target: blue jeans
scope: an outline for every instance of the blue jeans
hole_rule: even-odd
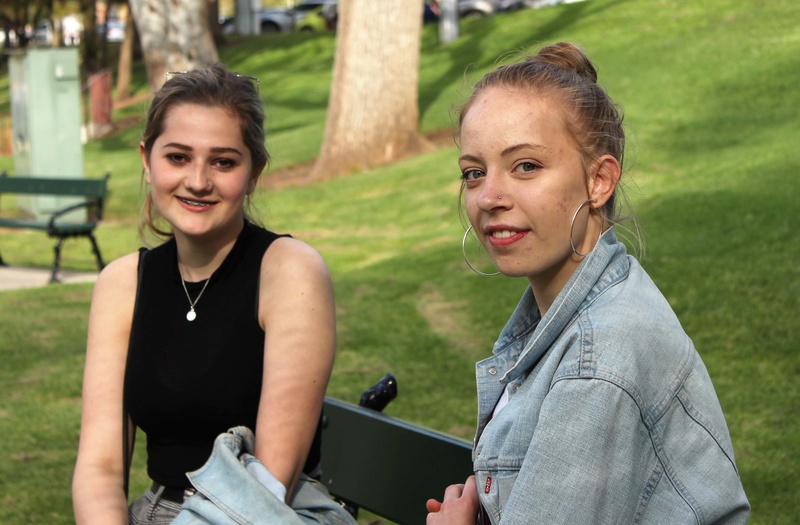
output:
[[[154,525],[165,525],[170,524],[179,513],[181,509],[180,505],[174,502],[161,498],[161,493],[164,489],[163,485],[156,492],[150,487],[137,499],[129,506],[129,525],[143,525],[147,524]]]

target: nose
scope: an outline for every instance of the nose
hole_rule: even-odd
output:
[[[206,167],[199,165],[189,168],[185,181],[186,187],[192,191],[197,192],[209,191],[211,181],[208,173]]]
[[[491,173],[487,173],[484,178],[481,188],[476,201],[478,208],[486,212],[490,212],[500,208],[509,208],[511,200],[507,192],[507,188],[502,179],[499,175]]]

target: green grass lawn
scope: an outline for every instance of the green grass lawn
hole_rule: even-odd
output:
[[[587,0],[583,2],[464,23],[461,40],[440,47],[433,27],[424,28],[420,84],[421,127],[425,132],[451,127],[453,110],[469,91],[469,85],[502,56],[558,39],[579,42],[598,64],[600,80],[624,107],[629,138],[625,187],[647,237],[645,266],[673,306],[708,367],[727,418],[742,479],[753,508],[751,524],[794,524],[800,522],[800,474],[795,452],[800,441],[800,361],[797,357],[800,231],[798,157],[800,90],[800,4],[790,0],[725,0],[685,3],[672,0]],[[385,167],[303,187],[259,192],[256,202],[266,225],[309,242],[327,258],[336,286],[339,350],[329,395],[356,402],[362,390],[390,371],[397,375],[400,393],[386,413],[469,439],[475,424],[474,362],[486,355],[526,284],[520,280],[476,277],[461,261],[460,240],[463,229],[457,216],[458,173],[455,148],[448,148]],[[80,386],[91,285],[61,285],[0,295],[0,523],[71,523],[70,486],[79,429]],[[308,161],[317,154],[322,137],[334,48],[332,35],[288,35],[238,39],[220,51],[222,60],[234,70],[259,77],[268,112],[268,146],[274,155],[273,170]],[[141,189],[137,144],[138,126],[85,146],[86,174],[112,173],[108,215],[98,232],[100,245],[109,260],[134,250]],[[53,244],[40,232],[2,232],[0,251],[14,265],[49,267]],[[66,244],[63,266],[68,269],[94,269],[88,242],[77,240]],[[138,451],[133,482],[134,494],[147,483]],[[8,109],[8,78],[0,72],[0,115]],[[118,112],[118,118],[143,112],[145,106],[135,105]],[[0,169],[13,170],[13,160],[0,157]],[[138,89],[143,89],[143,68],[137,68]]]

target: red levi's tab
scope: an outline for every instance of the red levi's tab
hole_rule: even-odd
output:
[[[487,477],[487,479],[485,484],[484,493],[489,495],[492,482],[492,477]]]

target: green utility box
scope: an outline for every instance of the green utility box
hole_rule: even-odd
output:
[[[81,114],[80,81],[77,48],[29,48],[21,52],[9,54],[10,97],[13,129],[13,151],[15,174],[20,176],[78,178],[84,177],[83,155],[81,135]],[[80,200],[69,197],[38,196],[34,197],[18,197],[18,205],[35,219]],[[85,221],[85,211],[78,211],[73,220]]]

